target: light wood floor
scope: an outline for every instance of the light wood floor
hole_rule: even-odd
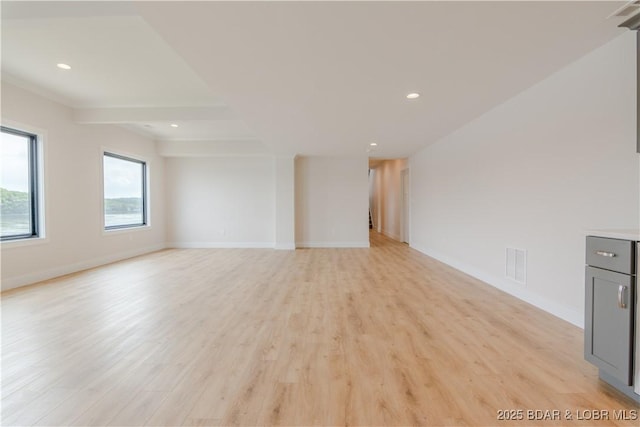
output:
[[[597,379],[597,370],[582,359],[583,331],[385,237],[372,233],[372,249],[311,249],[291,251],[244,249],[167,250],[2,294],[2,425],[330,425],[625,425],[621,420],[576,421],[576,416],[598,410],[638,410],[638,405],[618,395]],[[528,420],[526,410],[562,410],[562,420],[539,422]],[[498,410],[521,410],[525,420],[498,421]],[[638,426],[638,421],[626,421],[626,425]],[[566,410],[574,419],[564,420]]]

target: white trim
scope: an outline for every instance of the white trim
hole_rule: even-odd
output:
[[[556,302],[525,289],[521,285],[506,279],[493,276],[476,268],[430,249],[414,245],[411,245],[411,247],[428,256],[446,264],[477,279],[505,292],[521,300],[539,308],[576,326],[584,329],[584,320],[583,313],[575,309]]]
[[[273,242],[167,242],[167,248],[186,249],[218,248],[253,248],[262,249],[266,248],[273,249],[275,246]]]
[[[150,231],[152,228],[152,226],[147,224],[148,225],[135,226],[125,227],[106,229],[103,230],[102,235],[105,236],[121,234],[125,233],[145,231]],[[103,222],[104,220],[104,213],[103,215]],[[104,198],[103,201],[104,204]]]
[[[296,247],[295,243],[276,243],[274,247],[275,249],[280,250],[294,250],[297,248]]]
[[[296,247],[301,248],[369,248],[370,246],[369,241],[359,242],[318,242],[312,241],[310,242],[296,242]]]
[[[0,241],[0,247],[3,251],[28,246],[32,246],[44,244],[49,244],[49,239],[42,237],[33,237],[31,238],[25,238],[21,239],[9,240]]]
[[[166,245],[161,244],[119,253],[115,255],[108,255],[91,259],[76,263],[52,268],[46,270],[30,273],[20,276],[9,278],[2,278],[2,291],[16,288],[65,275],[119,261],[164,249]]]
[[[399,240],[403,243],[406,243],[410,245],[411,237],[411,193],[412,195],[411,186],[411,170],[408,158],[405,163],[406,167],[401,170],[401,191],[404,193],[401,195],[401,199],[403,203],[401,213],[403,215],[402,222],[403,226],[401,230],[401,235]],[[406,210],[406,216],[405,213],[404,194],[405,189],[402,183],[402,176],[406,170],[407,182],[408,188],[406,189],[407,195],[408,193],[406,207],[409,207]]]

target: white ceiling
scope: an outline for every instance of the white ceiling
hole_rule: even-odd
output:
[[[2,1],[2,78],[8,81],[27,88],[74,108],[82,115],[81,123],[108,123],[117,124],[159,140],[173,141],[184,140],[212,140],[255,139],[255,133],[225,105],[184,61],[137,13],[133,4],[128,2],[6,2]],[[56,63],[67,63],[73,67],[68,71],[57,68]],[[207,107],[216,107],[212,114],[201,114]],[[86,119],[85,111],[92,112],[91,119]],[[101,109],[100,115],[95,114],[95,108]],[[169,108],[173,114],[162,114]],[[199,108],[198,114],[189,114]],[[170,127],[178,123],[178,128]]]
[[[277,153],[315,155],[364,155],[371,141],[378,142],[375,157],[404,157],[433,142],[624,32],[616,27],[624,18],[605,19],[625,1],[587,2],[138,2],[15,3],[2,1],[2,78],[25,86],[74,107],[81,123],[116,123],[165,141],[209,141],[260,140]],[[73,68],[68,73],[54,67],[57,62],[68,62]],[[423,96],[407,101],[405,94],[416,91]]]
[[[109,16],[42,19],[8,20],[2,24],[2,48],[3,72],[55,92],[66,103],[75,107],[104,107],[137,106],[144,107],[161,105],[174,106],[208,106],[220,103],[208,87],[153,30],[138,16]],[[72,65],[72,69],[67,71],[56,68],[56,63],[66,63]]]

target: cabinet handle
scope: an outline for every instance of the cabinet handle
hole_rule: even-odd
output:
[[[611,252],[601,251],[599,250],[595,252],[596,254],[604,257],[608,257],[611,258],[616,256],[616,254]]]
[[[618,306],[619,308],[624,309],[627,307],[625,302],[624,301],[624,294],[626,290],[626,286],[622,285],[619,285],[618,290]]]

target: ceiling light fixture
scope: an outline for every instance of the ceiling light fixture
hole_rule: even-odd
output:
[[[71,68],[72,67],[67,64],[63,63],[58,63],[57,66],[58,68],[66,70],[70,70]]]
[[[418,93],[410,93],[406,95],[406,98],[411,99],[415,99],[419,97],[421,95]]]
[[[369,146],[375,146],[373,147],[377,146],[377,143],[373,142],[369,144],[371,145]]]
[[[170,126],[174,128],[177,128],[179,126],[176,124],[171,124]]]

